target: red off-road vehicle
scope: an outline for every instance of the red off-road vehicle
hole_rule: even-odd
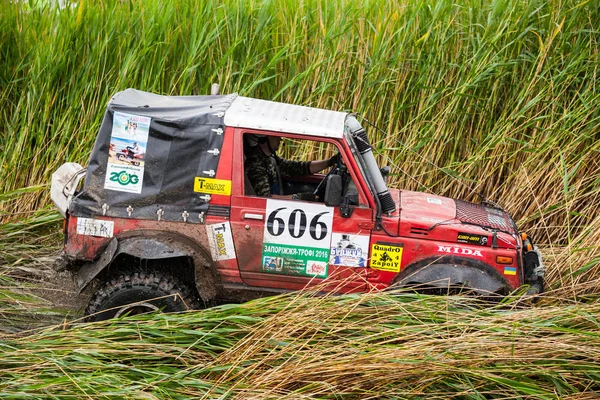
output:
[[[426,287],[435,289],[466,288],[480,294],[503,294],[529,283],[531,292],[542,291],[544,268],[539,253],[525,234],[520,234],[509,214],[495,205],[470,203],[430,194],[387,188],[384,174],[377,165],[365,130],[352,114],[229,95],[166,97],[130,89],[116,94],[110,101],[86,170],[73,163],[64,164],[53,176],[52,199],[66,219],[64,258],[81,291],[93,281],[97,288],[85,313],[93,320],[152,310],[177,311],[218,300],[240,300],[318,285],[341,293],[387,288],[392,285]],[[244,170],[244,140],[249,136],[277,135],[287,143],[289,153],[340,154],[339,163],[326,173],[287,179],[282,183],[286,194],[313,192],[322,200],[315,202],[256,196]],[[117,149],[132,148],[135,142],[137,164],[119,158]],[[76,188],[85,171],[83,190]]]

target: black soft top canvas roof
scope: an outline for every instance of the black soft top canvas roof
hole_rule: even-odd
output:
[[[161,219],[173,221],[182,221],[182,212],[187,211],[190,215],[188,222],[200,222],[198,214],[208,212],[208,195],[193,191],[195,177],[214,177],[219,161],[223,138],[225,112],[238,95],[194,96],[163,96],[132,89],[118,93],[110,100],[90,158],[83,190],[73,200],[70,207],[70,214],[80,217],[90,217],[102,215],[143,219],[157,219],[157,212],[161,210]]]
[[[136,113],[165,121],[178,122],[199,125],[214,124],[216,120],[212,117],[218,118],[218,122],[222,122],[225,111],[228,109],[232,102],[237,96],[236,94],[226,95],[200,96],[164,96],[133,89],[128,89],[114,95],[111,99],[108,105],[108,110],[114,110],[124,112]],[[138,111],[143,108],[143,112]]]

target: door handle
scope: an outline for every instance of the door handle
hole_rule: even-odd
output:
[[[261,220],[265,219],[263,218],[265,217],[261,214],[249,213],[244,213],[243,216],[244,219]]]

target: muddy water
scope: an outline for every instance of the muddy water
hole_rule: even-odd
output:
[[[0,332],[13,332],[17,330],[23,330],[52,325],[62,320],[70,321],[82,317],[86,306],[90,299],[94,289],[91,286],[79,295],[70,271],[60,271],[57,267],[58,254],[13,266],[7,271],[3,271],[14,280],[15,287],[11,282],[10,288],[5,288],[16,295],[33,295],[34,301],[22,301],[16,296],[14,302],[14,310],[5,316],[7,320],[0,322]]]

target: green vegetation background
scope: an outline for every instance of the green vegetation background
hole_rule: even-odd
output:
[[[477,201],[477,196],[448,173],[505,207],[544,249],[553,305],[600,294],[600,8],[596,1],[563,0],[365,1],[286,0],[278,1],[81,1],[62,8],[52,3],[0,1],[0,292],[0,318],[18,318],[31,299],[13,290],[15,265],[27,272],[47,262],[48,251],[60,246],[58,219],[49,206],[49,176],[65,160],[86,164],[109,96],[128,87],[169,95],[208,94],[212,82],[220,83],[222,92],[332,109],[353,111],[384,130],[369,130],[381,164],[392,166],[392,186]],[[111,387],[114,395],[187,397],[193,394],[294,398],[319,392],[325,398],[332,387],[341,396],[381,395],[441,397],[457,392],[476,399],[497,396],[565,397],[598,388],[598,302],[561,308],[508,312],[499,319],[480,312],[466,313],[462,304],[456,314],[427,319],[444,307],[454,307],[454,300],[397,300],[377,298],[366,308],[372,316],[382,312],[380,325],[363,324],[375,318],[351,310],[362,310],[370,300],[344,299],[329,304],[302,297],[292,310],[278,300],[233,309],[240,319],[221,314],[219,334],[204,336],[195,327],[213,328],[214,312],[191,314],[185,319],[164,316],[138,326],[84,328],[65,337],[83,350],[72,351],[62,334],[49,333],[24,342],[6,342],[0,364],[0,396],[77,393],[83,397]],[[312,305],[336,320],[329,326],[319,313],[311,315]],[[164,352],[145,353],[145,342],[163,346]],[[282,333],[277,341],[270,343],[261,331]],[[421,374],[397,376],[396,369],[409,371],[412,364]],[[327,347],[344,353],[338,363]],[[393,353],[408,349],[403,343],[411,343],[415,353]],[[175,372],[186,386],[166,377]],[[383,338],[374,343],[360,335]],[[370,386],[355,376],[369,376]],[[213,349],[213,335],[220,344]]]
[[[428,1],[194,1],[83,1],[62,7],[4,0],[0,13],[0,192],[5,222],[49,204],[47,185],[52,172],[66,160],[86,164],[109,97],[128,87],[169,95],[208,94],[212,82],[220,83],[222,92],[358,113],[385,131],[370,130],[381,164],[392,165],[392,185],[401,188],[427,190],[450,196],[478,201],[476,194],[432,166],[431,162],[508,209],[527,232],[546,247],[550,262],[558,257],[559,268],[550,269],[550,281],[565,286],[598,276],[600,161],[600,131],[599,44],[600,8],[595,1],[562,0]],[[25,194],[13,191],[30,187]]]

